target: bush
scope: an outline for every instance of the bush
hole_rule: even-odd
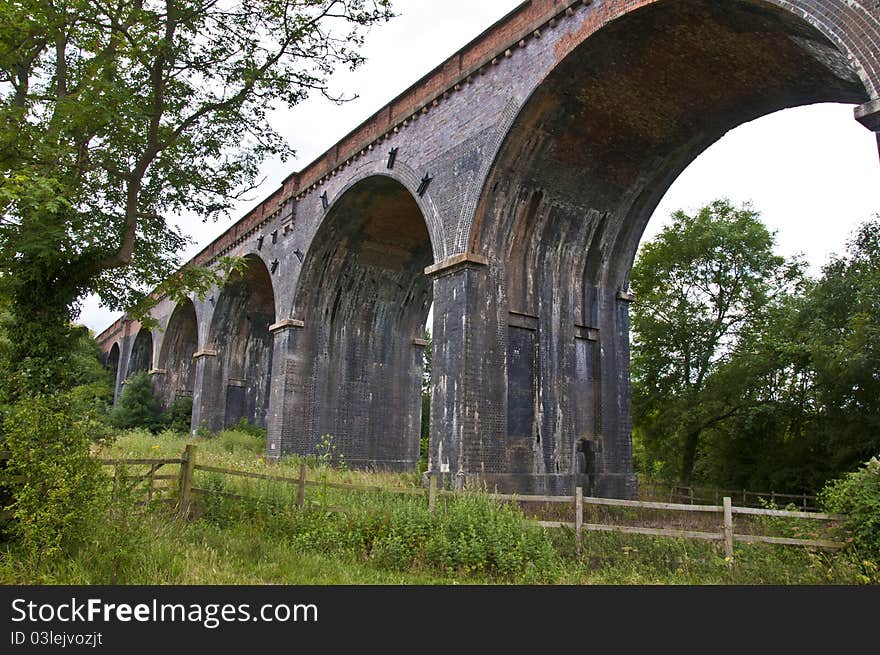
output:
[[[227,429],[222,431],[216,435],[217,440],[225,450],[231,453],[250,453],[261,454],[265,448],[265,434],[255,434],[252,432],[242,431],[239,427]]]
[[[191,396],[176,396],[168,410],[162,415],[162,419],[165,429],[170,430],[174,432],[187,434],[190,432],[193,406],[193,400]]]
[[[427,557],[437,566],[450,573],[499,575],[504,577],[531,573],[539,578],[551,574],[556,556],[551,540],[544,530],[529,530],[523,524],[523,514],[517,506],[497,502],[481,495],[461,495],[453,498],[438,514],[427,544]]]
[[[254,424],[250,423],[246,418],[242,417],[238,422],[231,427],[233,430],[251,435],[265,441],[267,433],[266,429]]]
[[[846,515],[845,527],[851,535],[855,547],[863,554],[876,562],[880,562],[880,460],[874,457],[857,471],[848,473],[842,478],[829,483],[820,494],[820,501],[828,511]]]
[[[156,432],[163,426],[159,414],[160,402],[153,390],[148,374],[144,371],[138,371],[126,380],[121,397],[111,415],[111,421],[116,428],[126,429],[142,427],[148,429],[152,432]]]
[[[100,513],[108,478],[102,474],[99,462],[90,456],[90,448],[93,442],[106,436],[104,426],[93,413],[83,412],[76,399],[67,394],[53,397],[36,397],[23,400],[12,406],[3,423],[6,446],[12,453],[8,469],[9,476],[17,476],[21,480],[8,484],[14,499],[10,507],[15,515],[10,530],[28,556],[38,561],[44,558],[50,559],[73,550],[89,536],[91,517]]]

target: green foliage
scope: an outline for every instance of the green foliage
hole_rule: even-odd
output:
[[[667,478],[690,482],[705,432],[752,403],[744,386],[748,376],[722,374],[751,328],[754,320],[778,294],[800,277],[799,268],[773,253],[774,239],[749,205],[738,209],[722,199],[705,207],[693,216],[676,211],[672,222],[655,239],[643,245],[634,266],[631,281],[637,298],[632,310],[633,355],[632,370],[634,434],[640,439],[640,448],[646,464]]]
[[[807,362],[806,368],[811,384],[808,400],[815,409],[813,416],[816,441],[828,444],[825,452],[832,474],[852,470],[880,450],[880,349],[880,216],[860,226],[850,241],[845,255],[832,257],[816,284],[806,294],[792,342],[801,346],[795,352]]]
[[[226,3],[179,0],[172,5],[156,0],[108,5],[90,0],[0,0],[0,189],[0,406],[10,406],[7,439],[20,445],[27,438],[33,456],[16,464],[26,468],[29,484],[15,490],[23,539],[28,549],[44,542],[50,554],[76,535],[80,519],[69,499],[85,500],[91,491],[81,446],[90,430],[80,421],[82,406],[103,396],[97,380],[82,379],[81,332],[70,328],[82,296],[95,292],[110,309],[130,309],[148,323],[147,310],[163,294],[177,300],[189,291],[204,295],[240,263],[225,257],[216,268],[180,267],[179,255],[188,240],[167,219],[172,214],[191,211],[208,221],[224,214],[241,195],[254,187],[262,158],[292,154],[265,117],[278,103],[297,104],[311,91],[328,94],[327,78],[337,65],[357,67],[363,29],[391,17],[388,0],[254,0],[245,11],[230,11]],[[117,425],[159,428],[158,408],[145,377],[130,379],[112,419]],[[41,421],[33,403],[50,403],[41,396],[63,395],[68,413],[65,419],[49,404]],[[69,457],[51,457],[61,443],[71,447]],[[42,514],[37,489],[46,495]]]
[[[535,530],[495,515],[506,510],[483,495],[472,499],[439,499],[436,515],[427,514],[425,496],[332,490],[331,505],[347,508],[346,512],[317,511],[313,503],[315,487],[307,487],[308,510],[299,512],[294,505],[296,487],[275,482],[235,478],[197,471],[198,487],[248,495],[250,500],[220,496],[200,496],[192,520],[181,522],[161,504],[142,505],[143,493],[116,492],[114,503],[92,517],[88,538],[65,558],[36,562],[24,556],[19,544],[0,545],[0,584],[455,584],[459,583],[666,584],[842,584],[877,582],[877,565],[850,552],[832,553],[771,545],[736,544],[736,568],[730,572],[719,544],[635,535],[589,533],[584,535],[584,554],[577,554],[572,530]],[[256,453],[226,451],[215,437],[199,443],[200,463],[295,477],[302,459],[288,457],[269,465]],[[105,457],[178,457],[189,435],[153,435],[142,429],[126,432],[100,453]],[[406,475],[331,470],[332,480],[387,487],[412,485]],[[477,547],[468,544],[465,557],[449,551],[466,542],[485,544]],[[493,540],[506,545],[493,552],[484,545]],[[495,506],[475,509],[483,500]],[[714,518],[704,529],[717,529]],[[474,516],[491,527],[477,526]],[[554,549],[545,556],[546,540]]]
[[[429,569],[441,574],[466,578],[483,578],[547,582],[558,574],[558,558],[546,531],[525,528],[519,508],[499,504],[483,495],[453,497],[433,515],[428,513],[424,498],[382,496],[358,501],[348,498],[349,511],[339,513],[320,510],[279,515],[280,524],[276,528],[299,549],[325,552],[344,551],[382,567],[397,570]],[[206,519],[229,525],[241,511],[241,504],[225,503],[215,498],[210,501],[210,512],[205,515]],[[266,507],[250,506],[248,515],[277,512]],[[218,490],[224,489],[222,482],[217,480]]]
[[[880,564],[880,460],[874,457],[858,470],[848,473],[841,478],[831,482],[824,488],[820,496],[821,502],[828,511],[846,515],[845,527],[852,537],[853,542],[859,551],[873,560],[875,564]]]
[[[267,434],[266,429],[257,425],[250,423],[246,418],[242,417],[232,428],[233,430],[244,433],[261,440],[265,442]]]
[[[163,426],[159,414],[160,401],[154,391],[148,374],[144,371],[138,371],[127,379],[118,402],[111,415],[111,419],[114,426],[121,429],[126,429],[142,427],[156,433]]]
[[[29,558],[38,561],[42,558],[56,558],[67,554],[82,544],[89,534],[93,517],[102,511],[102,500],[107,491],[107,478],[101,473],[99,462],[89,454],[92,443],[107,436],[102,423],[94,413],[82,412],[82,405],[68,395],[23,399],[11,408],[3,423],[5,447],[13,453],[7,471],[10,476],[19,476],[20,480],[6,484],[12,491],[14,501],[11,506],[15,519],[12,523],[12,532]]]
[[[224,213],[239,194],[252,188],[263,156],[287,156],[292,152],[265,118],[278,103],[294,106],[314,90],[329,96],[328,77],[336,66],[357,67],[364,59],[358,54],[363,29],[391,17],[388,0],[257,0],[248,4],[249,11],[231,12],[222,4],[180,0],[170,12],[157,0],[110,6],[88,0],[70,0],[61,5],[48,0],[4,1],[0,5],[0,70],[7,83],[2,89],[0,147],[3,178],[0,195],[0,255],[3,276],[14,271],[30,281],[40,272],[57,286],[56,306],[66,307],[85,289],[98,292],[108,307],[121,308],[144,298],[139,286],[153,286],[169,278],[172,285],[201,286],[197,269],[191,267],[170,278],[185,240],[166,220],[168,214],[190,211],[207,220]]]
[[[339,452],[337,447],[334,442],[334,437],[330,434],[324,434],[321,438],[316,448],[318,468],[325,472],[334,465],[338,468],[344,470],[346,467],[343,454]]]
[[[223,449],[230,453],[247,453],[260,454],[264,452],[265,448],[265,432],[261,430],[243,429],[237,427],[224,430],[219,433],[215,437]]]
[[[797,493],[821,489],[826,481],[853,469],[880,450],[880,384],[875,373],[880,367],[880,253],[880,224],[876,220],[863,223],[852,238],[845,255],[832,257],[817,280],[808,281],[798,291],[770,304],[752,324],[752,329],[724,369],[725,387],[755,400],[708,434],[700,475],[720,485]]]
[[[556,557],[549,537],[544,530],[533,530],[523,527],[523,516],[519,508],[508,504],[502,505],[482,495],[462,495],[441,509],[426,548],[426,554],[432,562],[450,572],[456,571],[466,574],[488,574],[504,576],[533,572],[538,578],[548,575],[553,569]]]
[[[631,277],[638,298],[632,310],[633,342],[632,374],[634,459],[643,476],[687,483],[694,479],[721,487],[797,493],[817,491],[829,479],[849,471],[880,449],[880,312],[880,220],[869,221],[859,228],[843,256],[833,256],[816,281],[804,278],[797,263],[786,262],[772,253],[773,239],[750,208],[736,209],[719,200],[692,217],[678,212],[672,225],[641,250]]]
[[[179,433],[188,433],[190,429],[193,407],[193,400],[191,396],[180,395],[175,397],[167,411],[162,416],[162,421],[165,429]]]

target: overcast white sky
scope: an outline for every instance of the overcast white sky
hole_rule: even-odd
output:
[[[648,227],[645,239],[656,233],[673,210],[693,210],[720,196],[738,203],[751,201],[771,230],[777,230],[779,249],[784,256],[802,252],[816,272],[831,253],[842,251],[852,228],[880,211],[880,162],[875,137],[853,119],[852,106],[820,105],[781,112],[741,126],[712,146],[683,173],[663,199]],[[195,241],[183,256],[187,260],[245,214],[249,208],[274,191],[289,173],[303,168],[392,99],[516,6],[521,0],[395,0],[394,5],[399,17],[369,33],[363,50],[369,61],[355,72],[341,71],[333,77],[334,89],[360,95],[358,99],[338,107],[321,98],[312,98],[292,110],[277,111],[271,120],[298,152],[295,159],[284,164],[268,160],[263,166],[264,184],[225,221],[206,224],[194,217],[181,218],[180,225]],[[119,316],[99,306],[95,297],[85,300],[79,321],[98,333]]]

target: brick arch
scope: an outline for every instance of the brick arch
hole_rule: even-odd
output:
[[[348,465],[399,470],[411,469],[417,461],[421,410],[420,395],[423,346],[420,342],[432,297],[432,284],[423,270],[434,262],[432,243],[418,197],[404,183],[384,174],[362,178],[338,195],[314,237],[303,264],[294,299],[293,318],[303,323],[296,331],[295,355],[286,374],[294,400],[288,409],[287,429],[294,439],[284,449],[300,453],[313,453],[321,437],[331,434],[336,447]]]
[[[406,190],[420,212],[429,236],[432,254],[432,263],[442,260],[446,255],[446,240],[443,220],[432,197],[430,183],[423,195],[418,192],[424,175],[417,172],[407,164],[405,154],[401,154],[395,161],[393,168],[389,169],[387,156],[382,158],[364,162],[352,169],[349,175],[341,178],[335,186],[323,189],[327,194],[327,208],[322,210],[323,215],[312,237],[313,242],[329,217],[333,216],[335,206],[355,188],[361,187],[373,178],[387,178]]]
[[[126,379],[137,372],[142,371],[148,372],[152,369],[153,361],[153,337],[151,331],[146,328],[141,328],[134,339],[128,359],[128,364],[126,368]]]
[[[118,373],[120,361],[120,346],[118,341],[113,343],[112,346],[106,354],[104,360],[104,366],[113,376],[114,384]]]
[[[781,0],[736,0],[741,16],[752,16],[755,23],[771,20],[787,22],[790,34],[777,29],[777,40],[800,39],[800,51],[815,58],[812,69],[819,72],[824,67],[846,68],[861,81],[846,88],[821,88],[821,80],[812,90],[779,88],[770,90],[777,95],[760,103],[756,98],[741,98],[745,107],[737,108],[729,102],[727,108],[717,108],[719,124],[699,134],[683,130],[675,145],[688,152],[688,163],[727,131],[743,123],[784,108],[826,101],[864,103],[878,96],[880,85],[880,52],[872,43],[880,43],[880,20],[856,3],[832,0],[816,8],[817,3]],[[498,242],[498,234],[487,235],[486,200],[499,180],[498,172],[531,167],[528,148],[537,145],[535,131],[548,101],[547,89],[576,67],[572,62],[587,60],[586,52],[601,53],[607,60],[620,59],[620,67],[625,73],[640,69],[644,77],[665,75],[662,63],[630,61],[640,35],[629,35],[628,28],[634,23],[651,24],[650,16],[665,16],[683,8],[712,7],[720,14],[731,13],[733,2],[722,7],[707,0],[610,0],[588,8],[585,19],[574,29],[562,35],[554,46],[557,62],[535,86],[507,128],[483,187],[470,229],[467,248],[480,253],[484,243]],[[638,121],[648,127],[665,119],[655,115],[658,108],[639,101],[644,85],[635,83],[622,94],[619,89],[606,90],[600,115],[585,115],[585,123],[598,123],[612,113],[620,124],[628,120],[638,129]],[[762,43],[753,38],[742,51],[763,49],[764,53],[752,53],[750,64],[755,67],[757,54],[781,71],[788,62],[768,43]],[[715,74],[709,65],[703,72],[704,78],[715,77],[719,88],[738,81],[724,76],[736,72],[736,66]],[[694,96],[682,92],[700,90],[692,87],[667,93],[668,104],[683,105],[693,101]],[[567,147],[598,145],[586,135],[579,139],[577,128]],[[715,43],[715,55],[729,53],[733,63],[738,53]],[[605,141],[627,135],[610,133],[602,136]],[[614,75],[610,71],[602,81],[610,86]],[[802,80],[811,75],[811,68],[801,70]],[[685,165],[667,177],[672,182]],[[830,79],[826,71],[817,76],[818,80]],[[798,47],[788,47],[786,55],[794,54]],[[609,162],[595,158],[597,167]],[[629,81],[639,82],[637,75],[629,75]],[[755,95],[766,90],[755,85]],[[708,114],[705,123],[717,118]],[[659,62],[665,53],[657,52]],[[668,114],[669,106],[660,107]],[[694,56],[704,55],[695,49]],[[554,137],[545,133],[544,140]],[[566,164],[577,165],[572,159]]]
[[[206,383],[202,393],[200,417],[209,430],[215,431],[234,424],[243,419],[262,427],[266,426],[272,367],[272,340],[269,328],[276,320],[276,295],[271,274],[261,257],[251,254],[244,257],[245,269],[231,273],[216,299],[207,339],[209,350],[212,354],[205,366],[204,378]]]
[[[169,408],[177,396],[193,396],[195,366],[193,356],[199,347],[198,322],[194,303],[190,299],[176,305],[166,327],[159,355],[159,369],[165,371],[161,389],[164,407]]]
[[[830,41],[846,57],[861,80],[870,99],[880,98],[880,51],[877,46],[880,42],[880,19],[878,15],[879,6],[874,1],[844,0],[733,0],[742,6],[751,6],[758,10],[779,9],[791,14],[813,27]],[[560,61],[594,34],[612,22],[654,5],[661,4],[670,4],[679,0],[606,0],[597,7],[592,8],[588,18],[579,28],[560,40],[555,48]]]
[[[502,335],[495,369],[505,371],[506,382],[493,390],[495,411],[503,417],[496,452],[482,452],[482,460],[499,460],[506,475],[576,475],[577,449],[587,442],[596,452],[596,468],[582,484],[604,495],[632,494],[629,410],[628,327],[625,287],[635,250],[651,212],[677,176],[700,153],[733,127],[780,109],[825,101],[865,103],[872,97],[863,75],[872,69],[870,60],[854,69],[839,47],[847,36],[838,24],[834,43],[817,26],[778,2],[719,3],[708,0],[666,0],[653,2],[605,2],[587,12],[579,25],[555,42],[557,63],[534,89],[504,137],[478,203],[468,247],[489,262],[484,283],[489,321],[485,336]]]

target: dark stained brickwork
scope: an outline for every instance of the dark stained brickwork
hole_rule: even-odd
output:
[[[564,492],[579,484],[597,494],[626,497],[636,492],[632,466],[629,372],[629,271],[645,224],[665,191],[687,165],[725,132],[749,120],[783,108],[824,101],[854,103],[858,119],[871,131],[880,126],[880,2],[863,0],[535,0],[523,4],[374,115],[308,167],[288,177],[284,185],[194,259],[208,264],[221,254],[250,255],[261,274],[178,311],[166,298],[155,309],[159,325],[150,335],[159,355],[147,365],[166,398],[191,386],[194,402],[193,426],[221,427],[237,416],[268,426],[267,454],[314,453],[323,435],[331,434],[340,454],[354,466],[411,469],[417,456],[422,322],[434,302],[430,466],[449,486],[481,481],[506,490]],[[107,353],[119,348],[118,387],[132,366],[142,367],[145,337],[136,323],[120,320],[98,338]],[[388,167],[389,150],[398,150],[393,168]]]

